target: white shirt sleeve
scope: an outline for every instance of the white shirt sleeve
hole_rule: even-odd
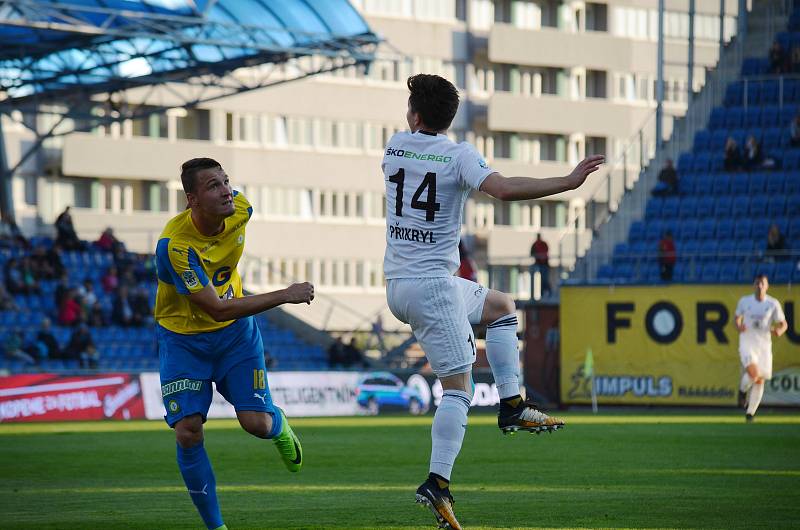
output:
[[[785,321],[786,319],[780,302],[776,300],[774,302],[774,310],[773,310],[770,323],[773,324],[779,323]]]
[[[746,309],[744,304],[746,297],[741,297],[737,304],[737,306],[735,312],[735,316],[739,317],[743,315]]]
[[[482,183],[490,174],[494,173],[494,170],[489,167],[483,158],[472,145],[465,142],[460,144],[462,148],[458,161],[458,180],[463,186],[475,189],[479,189]]]

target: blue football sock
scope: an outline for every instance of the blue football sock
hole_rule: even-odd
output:
[[[272,427],[266,439],[272,439],[276,437],[281,433],[283,425],[283,419],[282,415],[277,407],[273,407],[273,411],[267,412],[272,418]]]
[[[191,498],[208,529],[215,529],[224,525],[222,518],[216,494],[216,486],[214,474],[202,441],[197,445],[186,449],[177,444],[177,463]]]

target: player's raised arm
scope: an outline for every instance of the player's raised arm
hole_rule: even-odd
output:
[[[598,170],[600,165],[604,162],[604,155],[594,155],[586,158],[577,165],[568,176],[541,179],[526,177],[506,177],[496,172],[485,178],[479,190],[502,201],[513,201],[535,199],[553,195],[580,187],[585,181],[588,175]]]
[[[310,303],[314,298],[314,286],[307,282],[293,284],[285,289],[267,293],[228,299],[220,299],[211,284],[206,284],[204,288],[188,295],[191,302],[197,306],[218,322],[223,322],[251,316],[284,304]]]

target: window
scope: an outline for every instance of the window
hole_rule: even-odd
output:
[[[585,149],[587,157],[594,154],[607,155],[607,142],[605,137],[595,137],[587,136],[586,139]]]
[[[185,115],[176,117],[177,133],[177,138],[181,139],[210,140],[210,115],[208,110],[204,109],[185,109]]]
[[[163,113],[156,113],[140,118],[132,120],[133,132],[133,136],[156,138],[167,138],[168,134],[167,127],[167,116]]]
[[[494,150],[493,154],[494,158],[511,158],[511,141],[512,133],[502,132],[493,134],[494,144]]]
[[[586,70],[586,97],[597,98],[607,98],[607,74],[605,71],[591,70]]]
[[[586,31],[608,31],[608,7],[606,4],[594,3],[586,3]]]
[[[540,160],[545,161],[549,161],[566,162],[566,140],[563,136],[559,135],[544,134],[539,136],[540,146]]]

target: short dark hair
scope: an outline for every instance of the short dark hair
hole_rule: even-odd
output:
[[[412,111],[419,114],[424,125],[436,131],[448,129],[458,110],[459,100],[458,91],[452,83],[438,75],[418,74],[408,78],[407,85],[410,92],[409,103]]]
[[[196,174],[203,169],[220,168],[222,167],[220,163],[213,159],[209,158],[195,158],[184,162],[181,166],[181,179],[183,188],[185,193],[192,193],[195,191],[196,183]]]
[[[768,275],[765,273],[758,273],[754,275],[754,281],[756,281],[763,278],[764,279],[768,281]]]

